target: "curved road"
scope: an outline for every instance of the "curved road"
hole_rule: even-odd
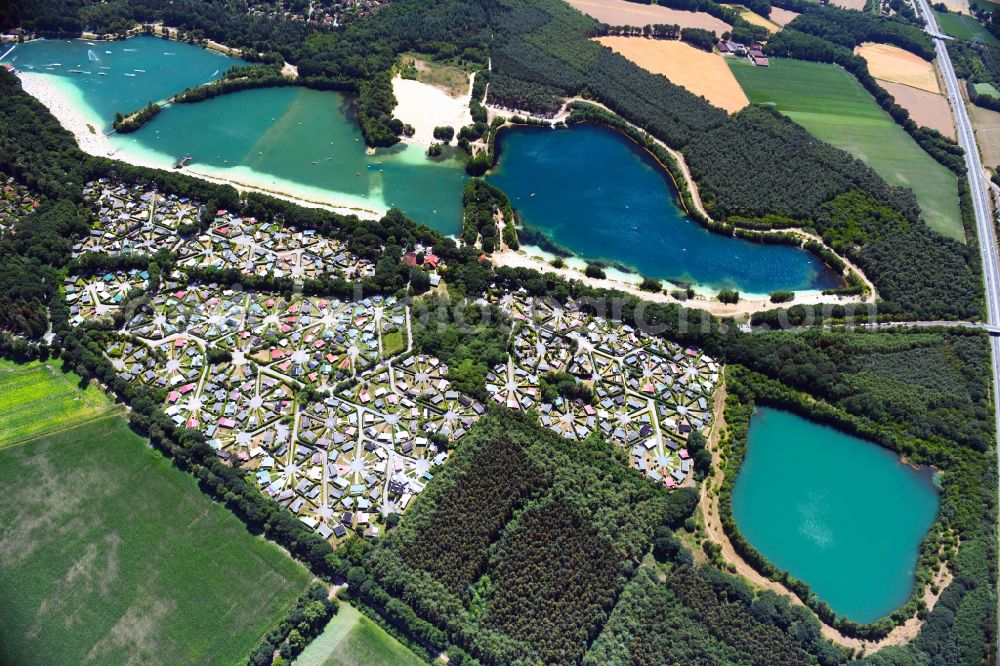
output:
[[[964,150],[970,188],[975,211],[976,224],[981,251],[986,290],[987,314],[987,324],[994,327],[1000,323],[1000,270],[994,226],[989,204],[984,174],[975,137],[944,40],[927,0],[916,0],[926,22],[926,31],[934,38],[938,64],[944,78],[956,123],[959,143]],[[990,335],[994,384],[994,401],[998,428],[1000,428],[1000,392],[996,391],[1000,383],[1000,336]],[[998,632],[997,663],[1000,664],[1000,632]],[[997,450],[1000,457],[1000,445]]]

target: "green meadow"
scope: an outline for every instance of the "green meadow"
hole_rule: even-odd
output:
[[[111,414],[2,450],[0,456],[0,596],[4,601],[4,620],[0,625],[0,664],[242,664],[256,642],[304,591],[312,576],[278,547],[250,533],[231,512],[202,494],[194,477],[177,469],[130,429],[122,416]],[[45,403],[42,413],[65,415],[65,406]]]
[[[883,111],[852,75],[839,66],[772,57],[769,68],[755,67],[746,61],[727,58],[731,69],[752,103],[771,106],[801,125],[816,137],[848,152],[867,163],[890,184],[908,187],[914,191],[924,219],[929,226],[943,235],[965,242],[959,206],[956,176],[919,147],[917,143]]]
[[[337,615],[332,618],[322,634],[315,639],[294,662],[294,666],[424,666],[424,662],[375,623],[346,602],[341,602]]]
[[[976,19],[968,15],[934,11],[941,32],[945,34],[965,41],[982,42],[995,47],[1000,47],[1000,42]]]
[[[32,437],[79,424],[107,412],[113,407],[108,397],[95,386],[89,386],[82,390],[79,385],[81,379],[73,373],[63,372],[61,363],[58,359],[20,364],[0,359],[0,449]]]

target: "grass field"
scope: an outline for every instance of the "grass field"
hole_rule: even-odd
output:
[[[1000,91],[990,83],[975,83],[973,85],[975,92],[979,95],[989,96],[995,98],[1000,98]]]
[[[1000,47],[1000,42],[981,24],[974,18],[965,14],[947,13],[934,11],[941,32],[945,34],[965,41],[980,42]]]
[[[401,57],[404,66],[412,65],[415,71],[417,81],[440,88],[453,97],[460,97],[469,92],[469,72],[457,66],[436,62],[425,56],[415,53],[404,53]]]
[[[194,477],[173,467],[130,430],[122,417],[110,415],[0,451],[0,596],[5,620],[0,624],[0,664],[242,664],[249,650],[305,589],[312,576],[278,547],[248,533],[242,523],[223,506],[213,503],[200,491]]]
[[[62,362],[55,358],[43,363],[39,361],[20,365],[0,358],[0,450],[20,441],[81,423],[105,413],[112,408],[112,403],[97,387],[90,386],[83,390],[79,387],[80,379],[76,374],[62,372]]]
[[[852,75],[835,65],[774,58],[768,68],[755,67],[744,61],[728,60],[733,72],[752,103],[769,105],[785,114],[818,138],[851,153],[868,164],[891,184],[909,187],[914,191],[924,219],[931,228],[944,235],[965,242],[958,201],[957,179],[954,174],[921,149],[912,138],[883,111]]]
[[[293,666],[422,666],[426,663],[377,625],[349,604],[341,603],[338,613],[331,620],[322,634],[315,639],[294,662]]]

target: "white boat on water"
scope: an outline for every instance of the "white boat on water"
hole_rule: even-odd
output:
[[[124,73],[125,76],[130,77],[135,77],[135,74],[131,73]]]
[[[143,73],[145,73],[146,70],[142,69],[135,69],[134,72]]]

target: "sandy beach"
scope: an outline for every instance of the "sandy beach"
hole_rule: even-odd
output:
[[[459,97],[452,97],[440,88],[414,80],[395,77],[392,82],[394,94],[397,100],[397,106],[393,114],[402,121],[414,127],[415,133],[413,137],[403,137],[405,142],[423,145],[428,145],[436,142],[433,136],[433,129],[438,126],[452,126],[456,133],[462,127],[472,123],[469,107],[471,88],[470,82],[470,93]]]
[[[94,118],[90,118],[80,111],[80,103],[72,98],[71,94],[57,83],[52,76],[27,72],[19,72],[18,75],[23,89],[45,105],[62,126],[73,133],[82,150],[93,155],[109,156],[115,151],[109,139],[100,129],[102,124]]]
[[[557,269],[548,262],[554,257],[537,248],[525,246],[520,250],[504,250],[495,252],[492,256],[493,265],[501,266],[531,268],[543,272],[550,272],[568,280],[578,280],[594,288],[618,290],[648,301],[660,303],[679,303],[689,307],[705,310],[716,316],[742,318],[759,311],[794,305],[829,303],[847,304],[859,299],[825,295],[819,290],[795,291],[795,300],[781,306],[771,303],[768,294],[752,294],[741,292],[739,304],[724,304],[715,299],[718,289],[702,286],[695,286],[695,297],[682,302],[667,293],[651,293],[638,288],[643,277],[634,273],[626,273],[613,269],[605,269],[606,279],[592,278],[584,274],[586,262],[578,258],[564,259],[565,267]],[[670,289],[670,284],[663,280],[664,287]]]
[[[100,130],[100,120],[87,116],[83,100],[76,100],[71,90],[60,85],[56,77],[30,72],[18,72],[22,88],[45,105],[62,126],[72,133],[83,151],[94,156],[110,157],[134,165],[169,171],[173,166],[171,157],[125,150],[115,144],[110,137]],[[351,202],[339,200],[335,191],[308,197],[296,195],[282,190],[281,185],[268,182],[271,178],[265,174],[255,174],[247,173],[235,178],[228,174],[219,174],[194,166],[183,169],[184,174],[215,183],[232,185],[239,191],[254,191],[272,196],[307,207],[320,208],[341,214],[352,214],[364,219],[379,219],[386,211],[377,207],[360,207]]]

